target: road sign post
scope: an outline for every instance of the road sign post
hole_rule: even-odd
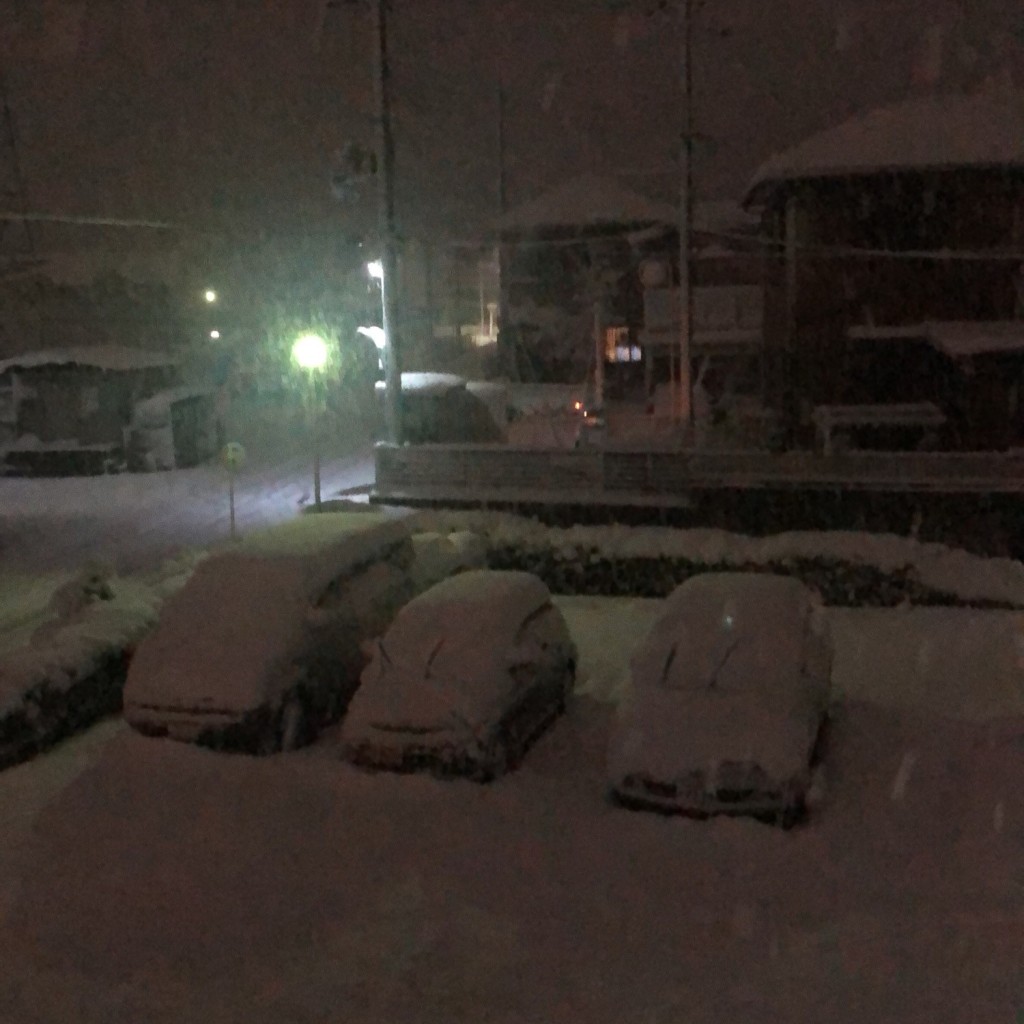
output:
[[[228,442],[221,451],[221,462],[228,471],[229,481],[229,501],[230,537],[233,542],[237,539],[235,500],[235,479],[237,471],[245,462],[245,449],[239,442]]]

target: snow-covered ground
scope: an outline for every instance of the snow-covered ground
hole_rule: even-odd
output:
[[[839,705],[828,752],[826,801],[808,825],[787,833],[748,821],[697,822],[614,809],[606,800],[605,744],[625,682],[628,657],[663,603],[655,600],[560,598],[582,658],[576,700],[515,773],[488,787],[419,777],[364,774],[339,762],[335,735],[297,754],[257,760],[144,739],[110,723],[0,777],[0,1019],[9,1024],[62,1020],[308,1022],[327,1021],[646,1022],[700,1024],[735,1021],[1013,1022],[1024,1008],[1024,810],[1024,716],[1005,660],[963,676],[949,658],[954,632],[1014,639],[1015,614],[946,609],[835,612],[890,635],[902,621],[907,644],[921,614],[942,616],[920,628],[939,644],[940,659],[919,662],[939,689],[988,687],[985,706],[958,717],[956,699],[930,707],[927,685],[909,702],[897,691],[906,683],[841,638]],[[978,640],[962,657],[982,657]]]
[[[0,555],[5,569],[37,572],[71,571],[87,560],[105,561],[122,571],[150,569],[189,548],[206,547],[229,538],[228,472],[216,462],[191,469],[58,479],[0,478]],[[242,441],[247,457],[236,479],[236,521],[241,532],[287,520],[313,501],[312,454],[303,425],[279,412],[255,411],[242,406],[235,409],[228,436]],[[372,447],[367,428],[360,420],[344,430],[338,427],[324,443],[322,495],[325,500],[370,487],[374,478]]]
[[[732,1023],[739,1020],[1004,1024],[1024,1012],[1024,686],[1024,613],[961,608],[829,609],[837,646],[832,695],[837,700],[825,763],[825,798],[807,825],[787,833],[745,820],[699,822],[620,810],[607,802],[607,744],[627,683],[629,657],[663,607],[661,600],[559,597],[581,658],[575,701],[515,772],[490,786],[420,777],[362,774],[339,759],[339,728],[298,753],[257,760],[141,738],[113,719],[0,777],[0,1022],[14,1024],[62,1021],[232,1022],[405,1021]],[[713,561],[831,556],[914,571],[967,597],[1021,601],[1020,566],[892,538],[798,535],[752,542],[713,531],[612,531],[560,534],[567,559],[585,550],[693,555]],[[8,622],[22,638],[40,628],[32,609],[50,604],[56,578],[28,574],[3,577]],[[124,477],[92,481],[1,481],[17,488],[117,488]],[[500,540],[532,544],[535,528],[502,520]]]

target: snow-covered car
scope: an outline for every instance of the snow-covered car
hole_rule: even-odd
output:
[[[532,574],[514,571],[468,570],[437,584],[405,605],[376,647],[342,725],[343,757],[363,767],[404,771],[427,769],[443,775],[466,775],[485,782],[516,766],[529,746],[564,709],[574,682],[576,651],[564,619],[543,582]]]
[[[832,646],[824,609],[816,594],[794,578],[760,573],[706,573],[687,580],[668,597],[664,611],[631,661],[631,693],[623,705],[609,747],[609,779],[613,798],[623,804],[703,817],[716,814],[747,815],[788,825],[802,818],[829,701]]]
[[[264,753],[298,746],[341,715],[358,683],[366,644],[384,631],[400,607],[414,594],[408,572],[413,558],[408,529],[401,520],[370,513],[309,516],[249,539],[233,550],[203,559],[183,588],[166,601],[156,628],[137,646],[124,689],[124,717],[138,731],[217,747]]]

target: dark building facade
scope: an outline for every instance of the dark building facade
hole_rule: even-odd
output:
[[[933,402],[945,413],[944,448],[1004,448],[1024,441],[1024,273],[1024,94],[1000,94],[912,100],[856,118],[772,159],[759,171],[746,202],[760,209],[765,240],[765,333],[773,400],[784,409],[796,435],[806,435],[814,407],[829,404]]]

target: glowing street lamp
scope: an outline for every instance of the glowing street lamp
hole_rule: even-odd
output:
[[[294,342],[291,352],[294,362],[308,373],[311,397],[310,422],[313,445],[314,500],[317,511],[321,510],[321,464],[318,414],[318,404],[316,392],[316,374],[325,368],[328,358],[328,347],[326,341],[317,334],[309,333],[301,336]]]
[[[211,289],[206,289],[204,292],[204,299],[208,304],[212,304],[216,303],[218,296],[215,290]]]
[[[214,340],[217,340],[221,338],[221,333],[218,329],[214,329],[209,332],[209,337]]]
[[[298,366],[305,370],[311,372],[323,369],[327,362],[328,350],[327,344],[322,337],[316,334],[306,334],[299,337],[292,346],[292,357]]]
[[[367,271],[370,277],[379,281],[383,281],[384,275],[383,263],[380,259],[369,262],[367,265]]]

